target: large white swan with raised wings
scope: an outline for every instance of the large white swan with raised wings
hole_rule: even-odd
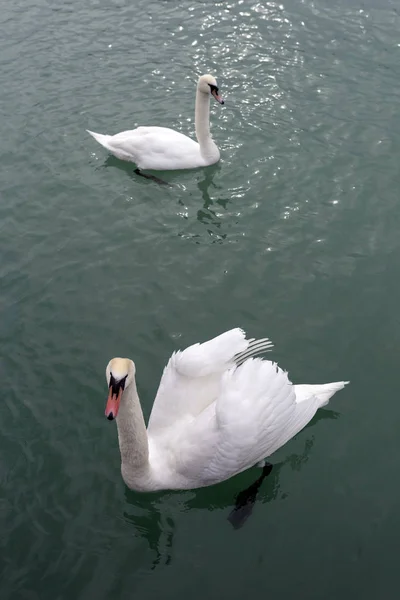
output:
[[[272,344],[268,339],[248,340],[241,329],[235,328],[201,344],[195,344],[180,352],[173,353],[163,373],[150,417],[147,430],[145,424],[135,382],[135,364],[129,359],[113,358],[105,369],[109,392],[105,414],[110,421],[116,417],[120,449],[122,477],[129,488],[139,491],[150,491],[168,489],[192,489],[211,485],[225,480],[257,464],[277,450],[307,425],[319,408],[326,405],[332,395],[346,385],[344,381],[318,385],[292,385],[286,373],[279,368],[276,363],[254,357],[272,348]]]
[[[224,104],[219,92],[216,80],[212,75],[207,74],[200,77],[197,84],[197,88],[195,108],[195,127],[198,143],[185,135],[170,128],[141,126],[133,130],[124,131],[114,135],[104,135],[87,130],[98,142],[118,158],[135,163],[140,174],[140,169],[163,170],[173,170],[188,169],[212,165],[220,160],[220,153],[210,134],[209,116],[210,108],[210,99],[212,95],[220,104]]]

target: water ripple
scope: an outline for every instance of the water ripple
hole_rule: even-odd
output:
[[[0,111],[4,127],[0,141],[1,373],[5,400],[0,406],[0,519],[2,524],[2,599],[127,598],[137,591],[141,597],[158,597],[170,589],[175,596],[186,581],[181,575],[183,565],[193,579],[220,597],[249,592],[235,577],[247,573],[265,586],[265,568],[257,570],[266,555],[273,594],[274,578],[281,574],[280,564],[300,568],[302,577],[307,567],[297,555],[291,558],[287,547],[302,547],[315,564],[316,587],[324,598],[338,597],[331,581],[322,578],[332,564],[332,556],[324,564],[319,545],[329,537],[331,550],[341,556],[358,549],[369,515],[359,517],[360,502],[353,482],[361,478],[371,514],[380,514],[382,498],[396,497],[396,490],[380,493],[392,481],[376,466],[376,491],[364,466],[371,437],[385,447],[394,445],[387,459],[397,473],[396,389],[386,371],[397,369],[398,154],[400,85],[397,77],[399,50],[399,9],[391,2],[139,0],[133,4],[123,0],[55,4],[46,0],[7,3],[2,8]],[[276,356],[297,375],[312,378],[348,377],[358,382],[335,431],[315,423],[312,444],[292,462],[284,458],[265,498],[271,502],[254,516],[254,524],[242,535],[248,549],[243,567],[243,556],[231,540],[220,517],[235,494],[239,483],[224,483],[219,491],[149,497],[126,494],[120,477],[116,430],[103,420],[105,394],[104,368],[111,355],[133,356],[138,368],[139,390],[148,416],[159,377],[171,351],[240,324],[252,333],[275,336],[280,344]],[[213,104],[211,113],[212,132],[221,149],[221,163],[206,170],[164,174],[174,188],[162,188],[136,177],[131,166],[109,157],[85,132],[86,128],[113,133],[139,124],[167,125],[193,136],[195,79],[203,72],[214,72],[226,101],[224,108]],[[387,417],[371,401],[367,410],[368,394],[383,395],[376,381],[384,380],[386,402],[392,402]],[[309,536],[311,514],[298,521],[298,506],[310,507],[322,534]],[[295,590],[285,578],[275,581],[277,594],[292,597]],[[335,489],[334,478],[320,458],[326,453],[342,476]],[[336,536],[338,527],[346,525],[350,534],[344,552]],[[159,578],[151,578],[154,561],[160,555],[169,557],[156,563]],[[213,584],[210,572],[214,559],[220,570]],[[302,463],[302,484],[294,472],[297,463]],[[396,507],[384,504],[389,516],[396,518]]]

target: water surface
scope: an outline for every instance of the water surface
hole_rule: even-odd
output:
[[[2,4],[0,103],[3,130],[0,139],[0,277],[2,402],[0,408],[1,600],[123,600],[133,598],[241,598],[253,596],[287,599],[387,598],[397,594],[397,555],[400,454],[398,384],[400,214],[399,19],[397,4],[389,0],[343,1],[233,2],[134,0],[50,3],[45,0]],[[236,494],[258,476],[256,468],[214,488],[190,492],[141,495],[128,491],[120,478],[116,427],[104,419],[106,392],[104,369],[111,356],[129,356],[136,361],[139,392],[148,417],[163,367],[173,351],[236,326],[242,326],[250,336],[270,336],[276,345],[272,357],[288,370],[292,381],[313,383],[347,379],[352,381],[312,423],[273,458],[275,468],[265,482],[253,515],[242,529],[234,531],[227,520]],[[193,136],[195,81],[202,72],[214,72],[227,105],[212,107],[212,133],[221,150],[221,164],[202,170],[162,174],[174,187],[164,188],[136,176],[132,166],[110,157],[84,130],[112,133],[144,124],[170,126]]]

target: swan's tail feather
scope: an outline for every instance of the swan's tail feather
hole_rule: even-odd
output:
[[[90,131],[91,130],[86,130],[96,141],[104,147],[108,149],[109,149],[109,145],[108,143],[111,136],[98,133]]]
[[[342,381],[338,382],[333,382],[325,384],[313,385],[304,384],[296,385],[296,400],[298,404],[308,399],[312,396],[317,398],[319,402],[319,408],[327,405],[331,397],[338,391],[344,388],[350,381]]]
[[[339,382],[334,382],[318,386],[319,389],[315,391],[315,395],[316,395],[320,402],[320,407],[324,406],[328,403],[330,398],[338,391],[344,388],[350,381],[341,381]]]

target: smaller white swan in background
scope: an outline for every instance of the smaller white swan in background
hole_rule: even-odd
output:
[[[105,369],[109,391],[105,414],[110,421],[116,417],[121,458],[122,477],[129,488],[139,491],[200,488],[221,482],[261,462],[287,442],[308,424],[319,408],[325,406],[333,394],[349,383],[343,381],[319,385],[292,385],[286,373],[279,368],[276,363],[255,357],[271,348],[272,344],[268,339],[248,340],[241,329],[235,328],[201,344],[195,344],[182,351],[173,353],[163,373],[146,430],[135,381],[135,364],[129,359],[113,358]]]
[[[220,158],[220,153],[210,134],[209,116],[210,108],[210,99],[212,95],[221,104],[225,104],[219,93],[217,82],[212,75],[207,74],[200,77],[197,84],[197,88],[195,108],[195,126],[197,142],[179,132],[169,128],[141,126],[133,130],[129,130],[113,135],[104,135],[87,130],[96,140],[117,158],[135,163],[138,167],[136,173],[146,176],[139,170],[143,169],[160,170],[178,170],[209,166],[217,162]]]

